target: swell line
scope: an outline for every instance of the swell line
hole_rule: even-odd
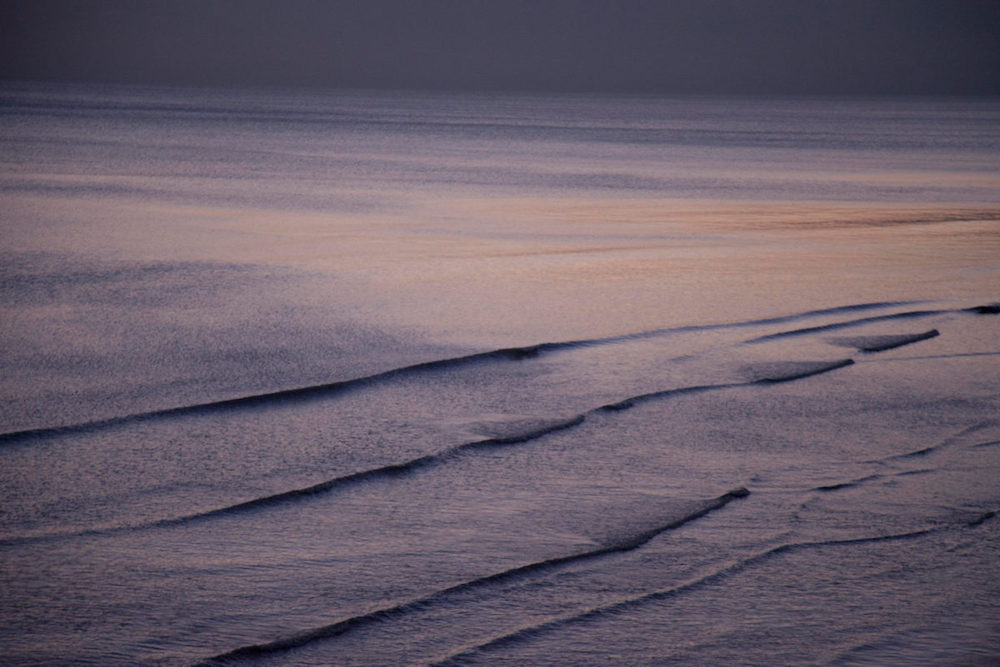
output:
[[[549,631],[615,613],[651,602],[669,599],[712,584],[741,572],[757,564],[784,554],[808,549],[913,539],[950,529],[948,525],[908,532],[870,537],[785,543],[750,556],[710,573],[693,579],[673,587],[625,599],[615,603],[589,609],[583,612],[554,618],[540,624],[524,627],[482,643],[461,650],[431,664],[435,667],[450,667],[461,664],[464,660],[518,643],[528,641]],[[996,512],[987,512],[973,520],[963,523],[964,527],[976,527],[997,516]]]
[[[951,446],[966,436],[981,430],[997,425],[996,420],[986,420],[960,430],[952,435],[937,443],[914,451],[891,455],[878,459],[866,462],[877,463],[882,463],[920,457],[924,456]]]
[[[578,340],[554,343],[543,343],[539,347],[547,349],[605,344],[645,339],[664,335],[749,327],[788,323],[816,317],[920,304],[928,301],[897,301],[893,302],[874,302],[812,310],[794,314],[733,322],[663,328],[599,338]]]
[[[910,334],[899,334],[868,336],[843,337],[828,339],[829,342],[839,345],[856,348],[860,352],[872,353],[885,351],[912,344],[939,336],[940,332],[936,328],[925,332]]]
[[[1000,303],[991,303],[983,305],[958,309],[947,309],[917,310],[866,317],[823,325],[803,328],[769,334],[744,341],[744,344],[752,344],[821,332],[831,331],[871,323],[903,319],[914,319],[952,313],[966,313],[984,315],[1000,314]],[[937,335],[936,330],[934,334],[929,333],[924,334],[925,338],[917,338],[910,342],[933,337]],[[863,351],[875,352],[890,348],[895,346],[876,348]]]
[[[1000,440],[992,440],[994,441],[989,441],[976,444],[971,446],[970,448],[982,448],[1000,445]]]
[[[326,480],[310,486],[263,496],[235,504],[191,514],[144,523],[68,532],[60,532],[0,539],[0,546],[4,546],[76,537],[104,536],[135,531],[176,526],[257,509],[277,506],[306,498],[336,491],[349,486],[375,480],[404,476],[434,466],[471,451],[525,443],[555,432],[571,428],[584,422],[585,415],[577,415],[571,418],[550,424],[535,430],[509,436],[486,439],[459,444],[441,451],[401,462],[355,472]]]
[[[192,514],[145,523],[69,532],[60,532],[0,539],[0,546],[5,546],[77,537],[103,536],[149,529],[172,527],[253,510],[272,507],[343,489],[353,485],[377,480],[404,476],[439,465],[465,454],[534,441],[552,433],[573,428],[584,423],[588,416],[604,413],[624,411],[644,402],[711,391],[787,382],[828,372],[854,363],[850,358],[831,362],[801,362],[805,365],[793,373],[765,377],[746,382],[700,385],[670,389],[633,396],[618,402],[597,407],[572,417],[535,430],[509,436],[473,441],[453,446],[439,452],[396,463],[360,471],[337,477],[309,486],[260,497],[236,504]]]
[[[612,344],[674,334],[785,323],[821,316],[909,305],[921,302],[874,302],[808,311],[796,314],[736,322],[663,328],[640,332],[595,338],[543,343],[529,346],[505,348],[462,356],[429,361],[405,366],[366,376],[333,382],[143,412],[71,424],[36,428],[0,433],[0,446],[64,435],[83,434],[140,422],[210,413],[284,402],[295,402],[329,397],[355,389],[413,374],[454,368],[478,363],[496,361],[518,361],[537,357],[545,353],[582,347]]]
[[[917,310],[855,319],[823,325],[792,330],[769,334],[744,341],[747,344],[753,344],[786,338],[807,335],[827,331],[831,331],[870,323],[902,319],[913,319],[957,312],[967,312],[963,310],[958,311],[951,309],[938,309],[936,310]]]
[[[982,352],[956,353],[929,355],[901,357],[895,357],[881,358],[866,360],[862,363],[887,363],[909,361],[945,359],[953,359],[973,357],[1000,356],[1000,351],[995,352]]]
[[[681,527],[750,494],[746,488],[739,487],[707,502],[696,511],[658,527],[634,535],[602,548],[535,562],[454,585],[414,600],[349,618],[272,642],[246,646],[209,658],[200,664],[206,666],[224,664],[235,660],[258,657],[293,650],[317,641],[335,638],[357,628],[392,620],[406,614],[424,609],[455,594],[483,586],[490,585],[580,562],[637,549],[662,533]]]
[[[794,366],[786,372],[775,372],[767,374],[750,381],[743,382],[700,385],[657,391],[635,396],[591,410],[586,414],[607,411],[622,411],[644,402],[680,395],[699,393],[709,391],[751,386],[776,384],[805,378],[825,373],[854,364],[853,359],[848,358],[827,362],[799,362],[803,366]]]
[[[828,492],[859,487],[870,482],[899,477],[906,477],[930,474],[938,471],[933,468],[923,468],[925,469],[906,470],[889,474],[876,473],[869,475],[842,482],[837,482],[812,488],[811,491],[822,492]]]
[[[893,454],[877,459],[871,459],[860,462],[867,464],[878,464],[883,465],[898,461],[920,458],[955,445],[968,436],[982,430],[997,426],[1000,422],[991,419],[987,419],[957,431],[937,442],[917,450],[897,454]],[[889,473],[875,473],[842,482],[834,482],[812,488],[811,491],[827,492],[856,487],[869,482],[889,478],[925,474],[936,472],[938,468],[923,468],[925,469],[905,470]],[[965,446],[968,450],[1000,444],[1000,441],[986,441]]]
[[[538,356],[543,347],[560,344],[545,344],[537,346],[500,349],[458,357],[429,361],[397,368],[366,376],[334,382],[169,408],[68,425],[22,430],[0,434],[0,444],[9,444],[27,440],[67,434],[80,434],[117,426],[158,419],[201,414],[283,402],[302,401],[329,396],[407,375],[458,367],[486,361],[504,360],[517,361]]]
[[[968,436],[984,429],[996,426],[999,423],[995,420],[986,420],[964,428],[937,442],[917,450],[898,454],[894,454],[878,459],[873,459],[862,462],[868,464],[885,464],[896,461],[919,458],[952,446]],[[831,483],[814,487],[810,491],[823,492],[828,492],[857,487],[867,483],[884,479],[927,474],[937,472],[939,468],[923,468],[887,473],[875,473],[845,481]],[[1000,440],[993,440],[967,445],[966,450],[989,447],[1000,444]]]
[[[434,454],[430,454],[403,462],[357,472],[329,480],[307,487],[258,498],[238,504],[183,517],[158,522],[155,526],[166,526],[235,513],[256,508],[273,506],[305,497],[326,493],[351,484],[382,478],[402,476],[436,465],[469,451],[519,444],[538,439],[549,434],[574,427],[585,421],[585,415],[578,415],[572,418],[532,431],[511,436],[492,438],[460,444]]]

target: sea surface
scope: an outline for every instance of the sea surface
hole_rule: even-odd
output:
[[[980,665],[1000,663],[1000,155],[1000,99],[697,98],[123,87],[9,83],[0,86],[0,663],[7,665],[703,665],[707,664]]]

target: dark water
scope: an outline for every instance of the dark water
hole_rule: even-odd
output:
[[[0,362],[0,654],[5,664],[630,664],[988,664],[999,659],[1000,355],[996,307],[1000,284],[1000,108],[995,101],[763,100],[300,93],[8,85],[1,106]]]

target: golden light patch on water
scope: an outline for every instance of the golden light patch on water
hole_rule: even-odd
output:
[[[282,265],[317,275],[320,288],[294,298],[363,312],[389,324],[420,329],[430,326],[459,342],[503,339],[505,332],[531,331],[538,340],[613,334],[676,325],[752,318],[861,302],[936,298],[996,301],[1000,276],[1000,207],[769,202],[736,202],[620,197],[470,197],[442,191],[439,197],[408,193],[409,207],[359,212],[292,210],[182,205],[104,197],[50,198],[6,197],[39,217],[60,222],[27,228],[17,242],[10,236],[8,248],[105,254],[134,261],[199,261]]]
[[[624,197],[453,198],[439,204],[441,218],[478,220],[497,223],[554,223],[602,225],[666,226],[668,230],[678,226],[687,230],[702,230],[751,229],[756,231],[919,224],[975,220],[1000,220],[1000,206],[940,206],[863,203],[790,202],[730,201]]]

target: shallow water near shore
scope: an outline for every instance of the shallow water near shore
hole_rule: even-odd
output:
[[[533,664],[986,664],[1000,657],[997,572],[1000,526],[1000,104],[992,100],[795,100],[269,92],[10,84],[0,94],[0,309],[0,653],[5,664]]]

